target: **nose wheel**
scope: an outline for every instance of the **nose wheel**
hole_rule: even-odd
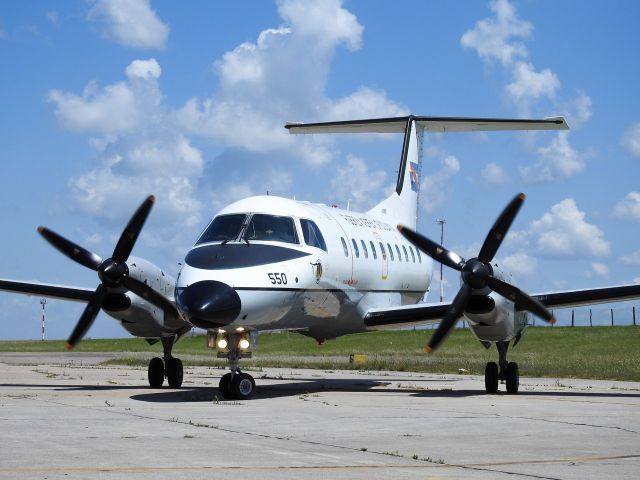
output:
[[[235,373],[228,372],[220,379],[219,386],[219,391],[223,398],[237,400],[248,400],[253,396],[256,387],[254,378],[250,374],[238,371]]]
[[[246,335],[241,332],[230,332],[218,331],[216,338],[216,342],[219,349],[218,358],[224,358],[228,359],[230,371],[221,377],[219,384],[219,393],[224,399],[235,400],[247,400],[251,398],[255,392],[256,386],[254,378],[250,375],[241,371],[238,367],[239,360],[243,358],[251,358],[251,352],[247,352],[250,343]]]

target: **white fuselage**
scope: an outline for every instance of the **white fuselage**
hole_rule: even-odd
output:
[[[224,283],[237,292],[241,306],[235,317],[226,319],[226,328],[242,327],[253,330],[296,329],[321,341],[348,333],[367,330],[361,318],[368,308],[414,304],[420,301],[428,290],[432,271],[432,260],[418,251],[402,237],[390,220],[322,205],[270,196],[258,196],[239,201],[221,210],[215,218],[231,215],[246,215],[241,232],[231,240],[199,241],[188,254],[176,282],[176,300],[184,289],[198,282],[212,281]],[[256,234],[254,226],[270,216],[292,219],[295,236],[267,238],[264,233]],[[304,234],[311,220],[321,233],[324,244],[313,235]],[[197,320],[191,322],[204,329],[213,327]]]

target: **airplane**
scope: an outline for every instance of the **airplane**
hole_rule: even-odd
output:
[[[495,256],[526,197],[520,192],[505,206],[487,235],[477,256],[469,260],[416,232],[422,160],[422,144],[425,133],[515,130],[560,130],[569,128],[564,118],[512,119],[412,116],[315,123],[288,123],[284,126],[292,134],[404,133],[395,192],[365,213],[275,196],[255,196],[231,203],[216,214],[187,253],[176,279],[154,264],[130,254],[156,199],[151,195],[142,202],[123,231],[110,257],[105,259],[43,226],[37,230],[50,244],[72,260],[97,272],[100,284],[94,289],[0,279],[0,290],[82,302],[87,304],[66,345],[70,350],[85,336],[100,310],[117,320],[129,334],[162,344],[164,357],[154,357],[148,364],[148,385],[160,389],[166,377],[169,388],[180,388],[183,378],[183,363],[171,354],[174,344],[195,327],[206,329],[208,346],[217,349],[217,357],[227,359],[229,370],[219,381],[219,393],[226,399],[249,399],[257,389],[253,377],[239,368],[240,360],[251,356],[251,335],[260,331],[290,330],[313,338],[320,342],[348,334],[420,324],[439,324],[425,350],[434,351],[463,316],[475,338],[488,348],[496,344],[499,361],[486,363],[485,391],[496,394],[500,380],[504,382],[508,393],[518,393],[519,371],[517,363],[507,361],[507,348],[520,342],[532,314],[552,324],[555,320],[549,309],[640,298],[640,284],[528,294],[514,286],[510,275],[496,263]],[[429,291],[435,260],[460,272],[460,288],[452,302],[423,303],[423,299]]]

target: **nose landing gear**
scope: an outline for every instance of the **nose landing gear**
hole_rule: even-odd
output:
[[[250,345],[250,343],[245,334],[240,332],[229,332],[219,331],[216,338],[216,345],[219,349],[218,354],[218,358],[226,358],[229,363],[230,371],[221,377],[219,384],[219,392],[224,399],[243,400],[247,400],[251,398],[255,392],[256,386],[254,378],[250,375],[240,371],[238,365],[240,358],[251,358],[251,352],[247,351]]]

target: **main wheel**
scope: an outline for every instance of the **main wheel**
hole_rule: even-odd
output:
[[[180,388],[182,384],[183,378],[183,364],[179,358],[171,358],[168,362],[166,368],[166,374],[169,386],[172,388]]]
[[[485,370],[485,388],[487,393],[497,393],[498,389],[498,382],[499,372],[497,364],[494,362],[487,362]]]
[[[506,388],[508,393],[514,394],[518,392],[519,386],[519,370],[518,366],[516,362],[511,362],[507,364],[505,375],[506,377]]]
[[[165,371],[164,367],[164,363],[162,359],[158,357],[155,357],[150,360],[148,368],[148,379],[150,387],[155,388],[161,388],[164,381]]]
[[[255,390],[255,382],[252,376],[248,374],[244,373],[239,373],[232,378],[231,385],[231,391],[234,398],[240,400],[246,400],[250,398],[254,394]]]
[[[231,373],[227,373],[222,376],[219,382],[219,391],[221,395],[224,399],[232,399],[231,386]]]

